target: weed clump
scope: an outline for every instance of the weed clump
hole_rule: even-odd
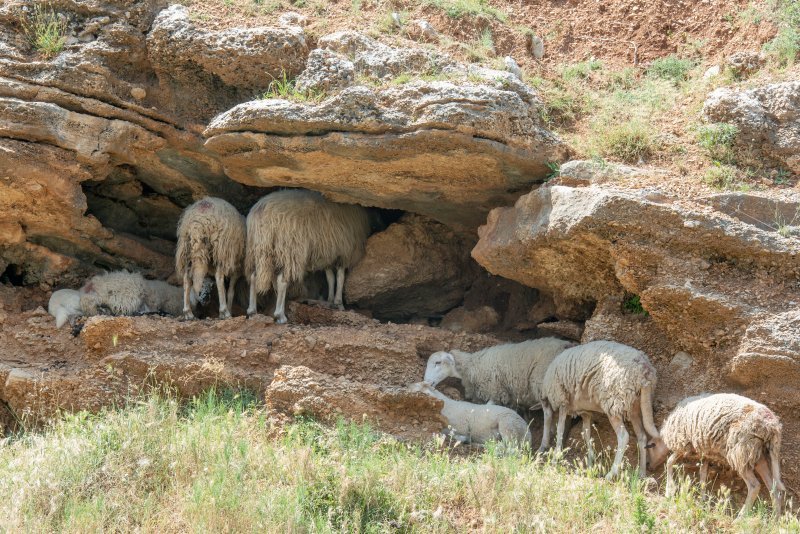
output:
[[[62,51],[66,40],[67,28],[66,18],[60,16],[49,6],[37,2],[32,6],[32,11],[21,19],[21,23],[24,32],[34,49],[38,51],[44,58],[52,58]]]

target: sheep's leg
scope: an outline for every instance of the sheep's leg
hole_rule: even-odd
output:
[[[563,407],[559,409],[557,426],[556,433],[556,453],[561,452],[563,445],[564,433],[567,414],[567,410]]]
[[[238,275],[235,274],[230,276],[229,283],[227,294],[227,306],[228,310],[232,315],[232,306],[234,297],[235,289],[236,282],[238,281]]]
[[[671,498],[674,494],[675,490],[673,474],[674,463],[677,461],[678,457],[677,453],[672,453],[668,458],[666,462],[665,468],[666,474],[666,496]]]
[[[551,420],[552,422],[553,411],[551,407],[548,402],[543,402],[542,407],[544,419],[543,428],[542,441],[539,450],[540,453],[544,453],[549,446],[550,440]]]
[[[639,406],[635,406],[631,413],[630,420],[636,437],[639,456],[639,475],[642,479],[646,476],[647,460],[647,437],[641,416],[641,410]]]
[[[288,320],[285,314],[285,303],[288,284],[283,273],[280,273],[277,277],[275,282],[276,296],[276,307],[273,315],[277,324],[286,324]]]
[[[327,303],[332,304],[334,300],[335,282],[334,272],[331,268],[327,268],[325,271],[327,282],[328,292]]]
[[[782,496],[781,485],[773,479],[769,464],[766,458],[763,455],[756,464],[755,469],[757,473],[768,487],[772,501],[773,511],[776,516],[780,516],[782,509]]]
[[[610,480],[618,476],[619,472],[629,440],[629,435],[625,427],[622,417],[616,416],[614,417],[609,417],[610,422],[616,433],[618,441],[616,454],[611,468],[609,472],[606,476],[606,479]]]
[[[250,277],[249,284],[249,303],[247,311],[247,316],[250,317],[257,313],[257,304],[256,281],[256,274],[257,273],[253,272]]]
[[[343,305],[343,295],[342,297],[344,283],[345,279],[345,267],[338,267],[336,275],[336,289],[334,301],[334,304],[338,309],[343,310],[345,309]]]
[[[225,276],[220,272],[218,271],[214,274],[218,292],[219,304],[219,319],[227,319],[231,317],[230,312],[227,307],[227,300],[225,286]]]
[[[585,443],[587,451],[587,465],[591,468],[594,464],[595,458],[591,434],[591,413],[582,413],[581,415],[583,424],[582,433]]]
[[[190,297],[191,293],[192,283],[188,269],[184,270],[183,283],[183,319],[190,320],[194,319],[194,316],[191,310]]]
[[[744,517],[749,511],[758,495],[760,488],[760,484],[752,468],[748,468],[743,473],[739,473],[747,485],[748,491],[744,505],[740,511],[738,517]]]
[[[705,497],[706,491],[706,486],[708,474],[708,462],[704,459],[700,459],[700,470],[699,472],[701,488],[701,497]]]

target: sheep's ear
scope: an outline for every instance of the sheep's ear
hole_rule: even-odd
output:
[[[442,356],[443,360],[443,362],[446,362],[454,365],[455,364],[455,360],[453,355],[452,354],[448,352],[444,352]]]

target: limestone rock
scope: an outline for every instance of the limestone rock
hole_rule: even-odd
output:
[[[316,372],[302,366],[283,366],[276,370],[274,377],[266,391],[266,402],[270,410],[295,416],[307,415],[332,424],[340,417],[359,423],[368,422],[381,430],[403,436],[407,434],[418,436],[437,432],[446,425],[439,414],[442,402],[429,396],[410,392],[404,387],[383,387],[351,381]]]
[[[393,319],[406,319],[415,315],[423,317],[447,311],[460,303],[474,276],[474,272],[469,260],[469,250],[470,244],[443,225],[418,215],[408,214],[385,230],[370,237],[367,243],[366,256],[348,274],[345,285],[345,299],[348,304],[369,309],[378,317]]]
[[[753,151],[773,164],[795,173],[800,173],[800,82],[795,81],[766,85],[750,90],[738,91],[727,88],[720,88],[711,93],[704,104],[703,113],[708,121],[734,124],[738,129],[737,142],[742,148]]]
[[[296,78],[296,86],[298,90],[306,92],[330,93],[352,85],[355,79],[355,68],[352,62],[340,54],[324,49],[315,49],[310,53],[305,70]]]
[[[736,77],[741,78],[747,77],[763,67],[766,62],[766,58],[762,53],[751,51],[741,51],[733,54],[725,60],[726,66]]]
[[[493,308],[489,306],[481,306],[472,310],[462,306],[449,311],[443,318],[440,327],[452,331],[479,332],[490,332],[500,323],[500,317],[497,311]]]
[[[625,165],[592,160],[572,160],[562,164],[559,168],[557,180],[559,185],[582,186],[594,184],[599,184],[610,181],[616,178],[630,176],[640,173],[639,169]]]

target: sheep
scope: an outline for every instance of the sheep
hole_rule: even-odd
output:
[[[80,303],[80,295],[79,291],[70,289],[62,289],[53,292],[49,300],[48,307],[48,311],[56,320],[56,328],[60,329],[65,323],[82,314]]]
[[[453,435],[466,438],[475,443],[484,443],[490,440],[499,438],[506,444],[519,448],[531,443],[531,435],[524,419],[511,409],[501,406],[489,404],[481,405],[463,401],[458,401],[451,399],[434,388],[429,382],[418,382],[409,387],[410,391],[423,393],[443,401],[444,403],[441,413],[447,421],[449,430]]]
[[[472,353],[455,350],[448,352],[435,352],[429,358],[423,379],[435,386],[448,377],[460,378],[464,387],[466,400],[483,403],[488,401],[518,410],[535,408],[541,402],[541,387],[546,369],[555,357],[563,351],[576,344],[554,338],[542,338],[514,344],[505,344],[491,347]]]
[[[134,273],[122,270],[94,276],[78,291],[80,308],[83,314],[89,316],[101,314],[120,315],[134,315],[163,312],[176,315],[180,315],[182,308],[182,290],[165,282],[146,280],[138,273]],[[194,289],[190,290],[190,305],[194,306],[199,302],[204,302],[210,291],[210,283],[205,279],[201,285],[201,293],[199,298],[194,293]]]
[[[294,282],[302,282],[307,272],[325,270],[328,283],[328,301],[343,310],[342,293],[346,269],[355,265],[364,255],[366,240],[370,232],[370,219],[366,208],[356,205],[334,203],[325,199],[320,193],[299,189],[277,191],[262,198],[253,206],[247,217],[247,245],[245,269],[250,285],[248,317],[257,313],[257,295],[267,292],[273,283],[277,294],[274,316],[278,324],[286,324],[285,305],[287,287]],[[335,286],[333,268],[336,268]]]
[[[178,237],[175,260],[176,272],[183,277],[183,315],[186,320],[194,319],[191,307],[190,288],[200,295],[203,282],[207,274],[214,274],[219,297],[219,319],[230,319],[236,281],[240,275],[245,252],[246,232],[244,218],[233,206],[224,200],[212,197],[206,197],[185,208],[178,224],[177,231]],[[226,295],[225,280],[226,276],[229,284]]]
[[[613,464],[606,478],[611,479],[617,476],[628,444],[629,435],[625,428],[624,419],[630,421],[636,434],[639,453],[639,472],[642,477],[646,474],[648,435],[659,440],[659,434],[653,421],[652,398],[657,379],[656,370],[643,352],[619,343],[608,341],[593,341],[564,351],[555,358],[546,371],[542,386],[542,405],[544,413],[544,426],[540,451],[545,451],[549,444],[553,412],[558,412],[556,452],[560,451],[562,446],[566,416],[580,414],[583,421],[583,436],[586,443],[589,466],[594,460],[591,436],[591,412],[602,412],[606,414],[617,436],[617,449]]]
[[[727,462],[745,481],[748,491],[744,505],[739,513],[740,518],[748,512],[759,492],[760,486],[756,472],[769,488],[775,514],[781,516],[785,488],[780,477],[780,451],[782,435],[782,426],[777,416],[767,407],[746,397],[731,393],[707,394],[689,397],[680,402],[663,423],[661,430],[661,440],[650,452],[650,468],[658,467],[666,457],[667,497],[674,494],[673,469],[675,461],[689,457],[699,458],[701,463],[700,476],[703,488],[707,477],[708,461]]]

